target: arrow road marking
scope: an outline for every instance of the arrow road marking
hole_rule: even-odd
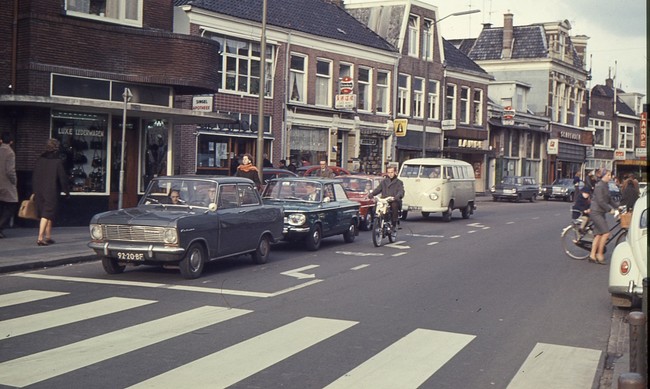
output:
[[[406,243],[406,241],[397,241],[397,242],[386,244],[385,247],[390,247],[398,249],[408,249],[411,247],[406,245],[401,245],[402,243]]]
[[[315,278],[315,274],[308,274],[302,273],[302,271],[311,269],[319,267],[319,265],[309,265],[303,267],[283,272],[280,274],[294,277],[300,279]]]
[[[379,253],[368,253],[358,252],[340,251],[336,251],[336,254],[346,255],[355,256],[382,256],[385,254]]]

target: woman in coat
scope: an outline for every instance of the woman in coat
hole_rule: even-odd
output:
[[[259,176],[259,172],[256,167],[253,163],[253,157],[249,154],[244,154],[242,158],[242,163],[237,167],[237,171],[235,176],[240,177],[248,178],[252,180],[255,184],[258,191],[261,189],[261,182]]]
[[[594,190],[590,207],[591,218],[593,222],[593,226],[594,238],[589,260],[594,263],[605,264],[604,250],[609,234],[609,227],[606,218],[606,213],[610,213],[614,214],[618,205],[611,199],[608,184],[611,179],[611,171],[603,169],[601,178],[596,185]]]
[[[37,211],[40,218],[39,231],[37,245],[44,246],[55,243],[51,236],[52,226],[57,214],[59,194],[64,191],[69,196],[68,178],[64,169],[63,163],[60,157],[60,144],[58,140],[54,139],[49,139],[46,145],[45,151],[37,160],[33,171],[32,184]]]
[[[621,190],[621,206],[625,205],[630,212],[631,212],[636,201],[639,197],[640,193],[638,183],[633,175],[629,175],[624,181]]]

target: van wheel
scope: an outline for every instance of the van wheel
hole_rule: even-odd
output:
[[[448,222],[452,221],[451,220],[452,213],[453,209],[452,207],[453,203],[450,203],[448,206],[447,211],[446,211],[442,213],[442,217],[443,221]]]
[[[426,218],[429,217],[430,213],[431,212],[422,212],[422,216]]]
[[[462,218],[464,219],[468,219],[470,216],[472,212],[472,204],[470,203],[468,203],[466,207],[462,210]]]

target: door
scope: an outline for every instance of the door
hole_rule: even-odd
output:
[[[138,202],[138,143],[140,127],[138,118],[127,117],[125,139],[123,199],[123,207],[127,208],[136,206]],[[111,210],[118,209],[119,201],[121,167],[122,123],[119,117],[113,116],[111,132],[112,141],[111,148],[111,165],[110,192],[108,208]]]

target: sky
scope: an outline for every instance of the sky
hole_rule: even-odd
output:
[[[615,80],[615,85],[627,92],[636,92],[647,95],[648,58],[647,54],[648,42],[647,17],[646,0],[419,0],[438,7],[440,18],[452,13],[472,9],[480,9],[480,13],[446,18],[440,23],[439,27],[444,38],[449,39],[478,37],[483,23],[491,23],[493,27],[503,27],[503,15],[509,11],[513,14],[514,26],[518,26],[564,20],[568,20],[572,26],[570,36],[585,35],[589,37],[587,44],[587,69],[592,68],[592,79],[590,87],[604,83],[610,73]]]

